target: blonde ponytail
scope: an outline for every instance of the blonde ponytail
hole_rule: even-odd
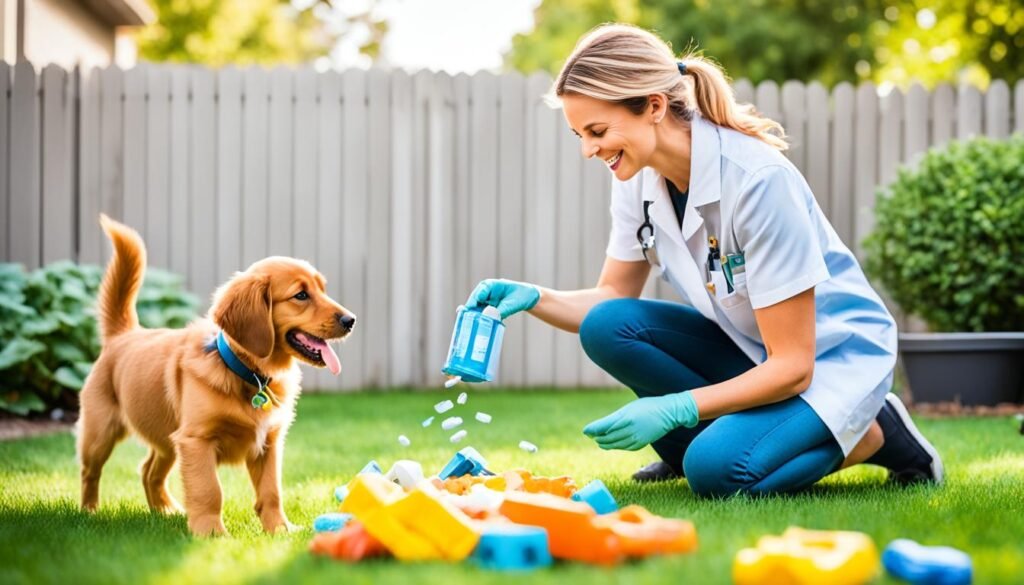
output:
[[[780,150],[788,148],[783,128],[779,123],[758,114],[752,105],[736,103],[732,89],[722,69],[707,58],[690,52],[677,62],[668,44],[652,33],[631,25],[607,24],[596,28],[580,39],[555,81],[547,97],[549,103],[557,105],[563,95],[573,93],[621,104],[638,116],[648,108],[650,94],[663,93],[667,96],[671,113],[677,118],[689,122],[696,110],[710,122],[753,136]]]
[[[780,150],[786,150],[788,146],[784,129],[778,122],[759,115],[751,104],[740,104],[736,102],[733,90],[721,67],[702,56],[690,54],[684,57],[681,62],[685,67],[686,74],[693,79],[693,93],[695,104],[703,117],[718,125],[732,129],[757,138]]]

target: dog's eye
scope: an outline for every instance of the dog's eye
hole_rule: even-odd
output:
[[[302,301],[308,300],[309,296],[307,292],[305,291],[301,291],[292,298]]]

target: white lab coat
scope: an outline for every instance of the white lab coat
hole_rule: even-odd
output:
[[[663,177],[648,167],[627,181],[612,180],[612,227],[607,255],[623,261],[645,260],[635,233],[643,220],[643,200],[653,201],[648,212],[656,233],[655,244],[663,269],[662,277],[691,305],[718,325],[756,364],[766,360],[766,352],[753,313],[815,286],[816,314],[816,357],[812,384],[800,395],[828,426],[846,455],[857,444],[881,408],[885,395],[891,388],[897,348],[897,329],[893,318],[864,275],[859,263],[828,222],[799,171],[777,150],[755,138],[716,125],[695,114],[692,125],[692,153],[689,197],[681,230]],[[746,265],[745,274],[737,274],[732,294],[719,285],[713,295],[706,286],[705,268],[709,236],[716,236],[723,254],[744,253]]]

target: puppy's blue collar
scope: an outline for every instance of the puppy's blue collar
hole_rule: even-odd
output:
[[[215,339],[207,346],[208,350],[216,349],[225,364],[240,378],[246,383],[256,385],[259,391],[251,398],[252,407],[259,409],[267,410],[274,404],[273,395],[268,388],[272,378],[261,376],[242,362],[233,351],[227,341],[223,331],[219,331]]]

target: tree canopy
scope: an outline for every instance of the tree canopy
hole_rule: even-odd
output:
[[[1017,0],[938,0],[923,8],[913,0],[734,0],[727,2],[701,0],[544,0],[535,12],[535,31],[515,37],[506,65],[527,73],[541,69],[555,74],[582,34],[605,21],[629,22],[654,31],[670,42],[677,55],[694,47],[720,62],[733,78],[747,78],[753,81],[818,80],[830,86],[842,81],[874,80],[906,84],[915,79],[929,85],[943,81],[970,81],[983,86],[996,77],[1013,83],[1024,76],[1024,6]]]
[[[386,30],[384,23],[374,19],[369,11],[345,16],[346,26],[332,26],[330,15],[334,17],[334,7],[331,0],[306,0],[300,3],[283,0],[149,0],[157,15],[157,22],[140,29],[137,35],[140,57],[147,60],[200,63],[208,65],[302,63],[328,54],[340,35],[359,25],[370,32],[360,50],[374,56],[378,50],[380,38]]]

